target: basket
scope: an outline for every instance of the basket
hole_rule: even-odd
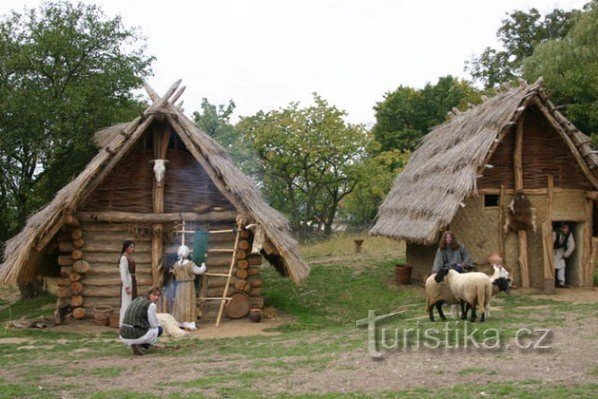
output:
[[[93,316],[94,324],[101,326],[109,326],[110,322],[110,316],[113,311],[113,307],[105,305],[98,305],[93,308]]]
[[[405,285],[407,285],[411,283],[412,270],[412,266],[410,265],[399,264],[395,265],[396,277],[398,284]]]

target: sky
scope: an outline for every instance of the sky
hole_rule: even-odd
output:
[[[496,32],[507,11],[536,7],[544,14],[555,8],[579,8],[589,0],[505,0],[495,1],[473,0],[432,1],[420,0],[306,0],[298,1],[276,0],[170,0],[97,0],[108,16],[121,15],[126,27],[137,26],[147,39],[147,52],[157,58],[153,66],[154,75],[147,80],[160,94],[179,78],[187,88],[182,98],[186,114],[198,110],[204,97],[213,103],[221,104],[233,99],[236,105],[235,118],[282,107],[295,100],[307,105],[311,102],[313,92],[317,92],[332,104],[346,111],[348,122],[372,125],[375,121],[373,107],[386,93],[404,85],[420,88],[446,74],[469,78],[463,69],[465,62],[488,46],[498,47]],[[0,0],[0,13],[39,6],[42,0]]]

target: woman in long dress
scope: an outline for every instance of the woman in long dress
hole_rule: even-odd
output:
[[[204,274],[206,267],[203,263],[200,268],[195,263],[188,259],[190,252],[188,246],[182,245],[178,250],[179,259],[174,265],[173,272],[178,284],[176,291],[173,311],[173,315],[181,327],[191,330],[196,330],[195,322],[197,317],[196,304],[196,298],[194,280],[196,275]]]
[[[137,284],[135,270],[135,262],[132,256],[135,249],[135,245],[133,241],[128,240],[123,243],[119,264],[119,268],[121,280],[121,293],[120,314],[119,325],[121,324],[128,306],[129,306],[133,299],[137,297]]]

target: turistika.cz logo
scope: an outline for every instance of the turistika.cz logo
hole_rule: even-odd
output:
[[[381,326],[405,312],[399,312],[376,316],[375,311],[370,310],[366,319],[356,321],[356,327],[367,327],[368,331],[367,343],[369,356],[375,359],[383,358],[383,350],[388,352],[414,350],[443,350],[450,351],[461,350],[496,351],[514,348],[523,351],[538,350],[543,351],[550,350],[553,336],[552,330],[541,328],[519,328],[511,339],[507,339],[498,328],[490,328],[484,329],[466,321],[452,321],[439,323],[440,328],[424,326],[419,320],[414,328],[385,328]]]

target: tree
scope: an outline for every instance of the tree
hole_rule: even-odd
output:
[[[332,231],[332,227],[340,202],[355,189],[359,179],[358,166],[365,153],[365,148],[369,138],[365,128],[361,125],[346,124],[343,119],[346,114],[330,104],[314,92],[314,105],[302,108],[296,103],[291,103],[285,108],[268,112],[261,111],[253,116],[242,118],[237,127],[248,138],[263,164],[263,189],[274,207],[288,214],[293,228],[302,233],[316,229],[323,229],[327,235]]]
[[[193,113],[195,123],[205,132],[225,147],[236,165],[246,174],[252,177],[257,182],[261,182],[262,167],[252,146],[247,143],[243,136],[230,120],[235,109],[235,104],[231,99],[227,104],[213,105],[204,97],[201,106],[201,111],[197,111]]]
[[[510,80],[521,75],[521,67],[524,60],[532,55],[536,46],[546,41],[565,37],[575,23],[576,18],[579,14],[579,10],[565,11],[557,8],[543,17],[536,8],[532,8],[528,11],[516,10],[506,16],[497,32],[497,36],[502,44],[503,49],[486,48],[480,56],[473,58],[470,62],[466,62],[466,69],[474,79],[483,83],[486,88],[490,88],[496,85]]]
[[[564,38],[547,41],[537,46],[532,55],[523,62],[523,73],[525,78],[531,81],[536,79],[541,75],[544,80],[544,85],[552,97],[552,101],[564,108],[563,112],[578,128],[587,133],[593,135],[594,144],[598,144],[598,40],[598,0],[588,6],[575,25]]]
[[[394,150],[379,152],[380,145],[373,139],[368,146],[368,154],[358,166],[358,172],[360,176],[356,187],[341,204],[341,213],[342,217],[347,223],[356,228],[361,229],[370,225],[375,218],[379,207],[388,194],[398,173],[402,171],[408,160],[410,155],[409,151]]]
[[[447,113],[454,107],[465,109],[469,103],[477,103],[482,101],[478,91],[467,82],[448,75],[440,78],[436,84],[429,83],[421,90],[403,86],[399,86],[395,91],[386,93],[383,100],[374,107],[376,119],[372,132],[375,138],[381,144],[380,151],[387,151],[398,149],[402,151],[413,150],[424,136],[428,133],[431,128],[445,121]]]
[[[0,196],[3,204],[0,217],[4,227],[0,233],[0,240],[5,240],[23,226],[28,215],[52,198],[55,192],[78,173],[95,153],[91,138],[92,133],[103,127],[132,118],[141,108],[132,92],[150,72],[150,65],[154,58],[145,54],[144,40],[136,30],[123,27],[120,17],[108,18],[98,6],[63,2],[47,2],[37,9],[30,9],[21,13],[13,12],[0,19]]]

